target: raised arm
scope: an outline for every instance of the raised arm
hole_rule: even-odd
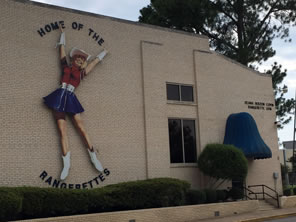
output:
[[[103,58],[107,55],[108,51],[104,49],[103,51],[98,54],[94,60],[87,65],[85,69],[85,73],[86,75],[93,70],[93,69],[99,62],[103,60]]]
[[[61,60],[65,58],[66,58],[65,46],[64,45],[60,45],[60,58]]]
[[[65,33],[62,27],[60,26],[61,33],[60,40],[57,44],[57,46],[60,46],[60,58],[61,60],[65,58],[66,58],[65,45],[66,44],[65,37]]]

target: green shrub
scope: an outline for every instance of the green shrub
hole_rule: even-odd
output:
[[[160,178],[156,179],[152,179],[143,181],[138,181],[122,183],[106,186],[100,189],[96,189],[92,191],[89,195],[90,201],[90,212],[102,212],[118,210],[127,210],[140,209],[160,207],[177,206],[185,204],[185,193],[189,190],[190,184],[186,182],[175,179],[165,178]]]
[[[87,213],[88,211],[88,198],[87,191],[85,190],[71,190],[55,189],[51,189],[47,191],[47,195],[44,199],[43,214],[43,216],[61,216]]]
[[[242,199],[244,197],[244,193],[243,189],[236,187],[232,187],[230,191],[229,192],[229,196],[234,200]]]
[[[42,217],[43,211],[44,206],[43,205],[44,199],[47,194],[47,189],[37,188],[32,188],[29,187],[25,188],[20,188],[19,187],[18,192],[22,194],[23,198],[23,202],[22,213],[25,219],[26,218],[35,218]]]
[[[248,163],[246,158],[241,150],[231,145],[217,144],[208,144],[204,149],[200,155],[198,159],[198,166],[201,171],[205,174],[211,177],[216,178],[216,180],[234,180],[232,179],[239,180],[244,180],[247,174],[248,170]]]
[[[71,215],[98,212],[102,212],[139,209],[174,206],[184,205],[186,200],[186,194],[190,187],[190,183],[181,180],[168,178],[159,178],[149,180],[129,182],[106,186],[102,188],[98,188],[90,190],[73,190],[50,188],[36,188],[32,187],[12,188],[0,188],[0,221],[6,221],[12,219],[28,219],[44,217],[49,217]]]
[[[206,202],[206,193],[204,191],[194,190],[189,190],[186,194],[186,203],[190,205],[198,204],[202,204]]]
[[[296,187],[294,187],[293,190],[293,195],[296,195]]]
[[[287,188],[283,190],[284,197],[285,196],[291,196],[292,194],[292,189],[291,188]]]
[[[21,211],[22,205],[22,197],[18,196],[16,193],[9,189],[8,190],[2,189],[0,191],[0,221],[4,221],[16,219],[18,215]]]
[[[216,190],[217,200],[220,201],[225,201],[227,198],[227,191],[225,190]]]
[[[205,189],[204,191],[206,195],[206,202],[209,203],[216,203],[217,201],[217,199],[216,190],[209,189]]]

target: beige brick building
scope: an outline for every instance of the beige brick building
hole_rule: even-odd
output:
[[[274,106],[266,106],[275,103],[270,76],[253,71],[225,57],[210,51],[207,38],[186,33],[78,11],[31,2],[27,0],[2,0],[0,9],[1,23],[0,36],[1,48],[0,61],[1,71],[0,96],[1,100],[0,137],[0,186],[19,186],[24,185],[46,187],[57,185],[69,187],[79,185],[90,188],[119,182],[159,177],[172,177],[187,180],[195,187],[202,188],[206,185],[206,179],[199,171],[194,161],[207,143],[223,143],[227,117],[232,113],[249,112],[255,119],[261,136],[272,151],[272,158],[261,160],[249,160],[249,170],[246,185],[265,184],[282,192],[281,177],[274,179],[273,173],[280,173],[280,169]],[[68,53],[72,47],[78,47],[95,56],[105,47],[110,53],[81,84],[75,92],[86,111],[82,115],[84,122],[104,167],[108,169],[104,174],[99,175],[90,163],[85,147],[70,120],[68,127],[72,157],[70,174],[64,182],[57,182],[62,167],[60,143],[55,121],[50,110],[43,104],[42,97],[47,95],[59,86],[60,68],[58,51],[55,47],[61,32],[54,27],[56,23],[64,24],[66,35],[66,48]],[[170,140],[168,122],[177,119],[182,126],[188,125],[193,133],[195,147],[185,154],[183,140],[183,158],[179,161],[171,161]],[[167,90],[170,86],[182,93],[179,101],[168,99]],[[191,155],[192,159],[187,161],[184,155]],[[262,104],[256,107],[256,101]]]

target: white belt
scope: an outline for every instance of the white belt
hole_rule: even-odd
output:
[[[73,93],[75,89],[75,87],[73,85],[65,83],[64,81],[61,86],[61,88],[66,89],[68,91],[72,92]]]

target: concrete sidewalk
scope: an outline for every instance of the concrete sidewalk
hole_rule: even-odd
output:
[[[276,209],[264,211],[258,211],[258,210],[253,212],[236,215],[224,217],[220,217],[208,219],[199,220],[191,221],[189,222],[248,222],[263,221],[274,218],[282,218],[290,216],[296,216],[296,208],[287,208],[283,209]]]

